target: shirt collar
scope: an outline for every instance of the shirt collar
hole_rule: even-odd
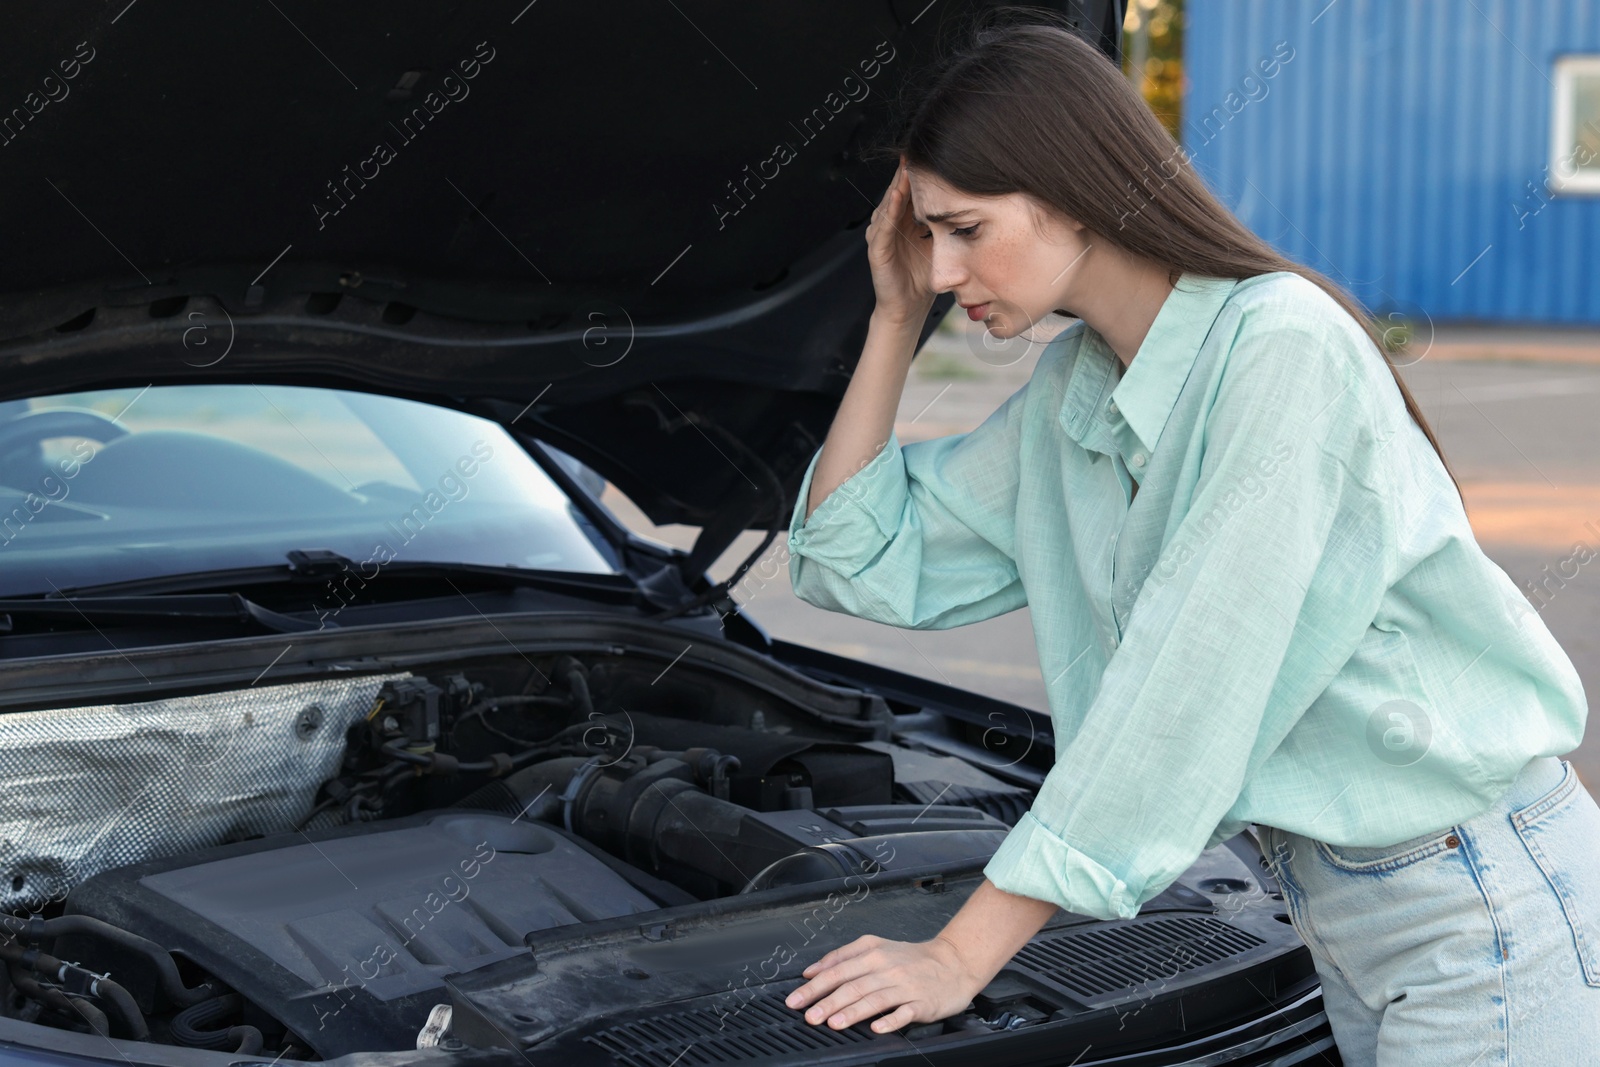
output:
[[[1085,324],[1073,374],[1064,398],[1060,418],[1065,430],[1081,444],[1089,445],[1091,439],[1114,438],[1119,420],[1125,420],[1147,453],[1153,453],[1172,410],[1207,335],[1238,280],[1183,273],[1162,304],[1133,360],[1115,382],[1113,372],[1121,367],[1120,360],[1101,335]],[[1108,408],[1113,401],[1117,410],[1114,415]]]

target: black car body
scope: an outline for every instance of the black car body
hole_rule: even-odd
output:
[[[957,910],[1052,763],[1049,717],[986,697],[769,637],[705,571],[744,530],[780,531],[860,350],[873,300],[860,232],[888,175],[857,156],[884,118],[880,104],[967,4],[761,6],[458,4],[208,6],[134,3],[41,6],[0,44],[0,714],[0,1061],[197,1065],[328,1059],[353,1064],[989,1063],[1274,1064],[1333,1061],[1314,970],[1248,835],[1215,848],[1131,921],[1058,913],[962,1014],[891,1035],[811,1026],[782,1003],[808,962],[864,933],[926,940]],[[688,553],[635,536],[597,501],[608,479],[655,521],[702,528]],[[1121,3],[1067,3],[1082,33],[1116,55]]]

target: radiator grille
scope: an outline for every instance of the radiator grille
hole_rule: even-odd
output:
[[[1015,955],[1015,963],[1044,977],[1088,1002],[1237,956],[1266,943],[1261,938],[1210,917],[1179,917],[1065,932],[1033,940]]]
[[[1112,999],[1139,986],[1234,957],[1267,943],[1254,935],[1209,917],[1174,917],[1067,931],[1034,939],[1017,954],[1012,963],[1063,988],[1092,1007],[1095,1000]],[[755,994],[740,1005],[728,1004],[660,1013],[611,1026],[583,1038],[628,1067],[701,1067],[778,1056],[793,1056],[860,1043],[880,1036],[869,1030],[870,1019],[841,1031],[807,1023],[800,1012],[782,1003],[788,992]]]
[[[786,1007],[781,996],[760,993],[734,1009],[705,1008],[661,1014],[607,1028],[583,1038],[610,1053],[617,1062],[632,1067],[660,1067],[671,1062],[677,1067],[696,1067],[782,1055],[793,1055],[854,1044],[876,1037],[865,1021],[842,1030],[807,1023],[799,1010]]]

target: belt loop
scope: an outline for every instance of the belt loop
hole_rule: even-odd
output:
[[[1268,825],[1257,823],[1258,845],[1270,872],[1275,880],[1281,885],[1284,879],[1281,863],[1282,839],[1280,831]]]

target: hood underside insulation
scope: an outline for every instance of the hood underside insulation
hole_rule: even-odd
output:
[[[0,716],[0,911],[37,910],[100,871],[252,836],[290,830],[310,811],[318,786],[337,772],[345,749],[345,728],[368,713],[383,682],[408,675],[390,674],[281,685],[144,702],[22,712]]]

